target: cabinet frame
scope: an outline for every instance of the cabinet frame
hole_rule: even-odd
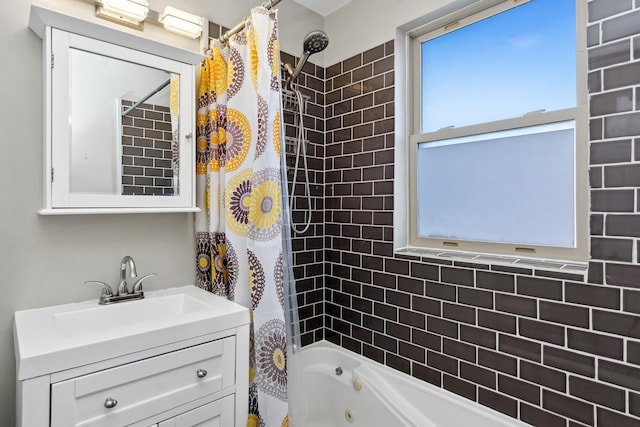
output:
[[[187,209],[192,208],[195,202],[195,170],[194,166],[195,152],[194,130],[195,116],[195,89],[194,66],[188,64],[105,42],[89,37],[54,28],[47,27],[44,38],[50,38],[51,52],[49,56],[56,62],[53,66],[45,68],[45,84],[51,104],[51,114],[44,119],[51,121],[45,125],[51,129],[51,139],[44,141],[50,154],[50,169],[55,172],[55,177],[50,177],[45,187],[46,199],[46,206],[54,210],[65,209],[94,209],[109,206],[113,208],[180,208]],[[71,107],[68,95],[72,83],[71,79],[69,54],[72,49],[82,51],[179,75],[180,87],[179,101],[180,105],[179,153],[178,194],[170,196],[130,195],[71,192],[71,158],[72,134],[70,121]],[[121,141],[113,141],[117,146]],[[121,171],[114,171],[118,176]]]
[[[201,211],[196,205],[195,174],[195,102],[195,64],[199,64],[204,57],[202,54],[190,51],[75,17],[40,6],[32,5],[29,26],[43,41],[43,63],[44,111],[43,208],[37,211],[39,215],[102,214],[189,212]],[[93,39],[97,41],[110,44],[117,49],[128,49],[167,60],[182,62],[184,67],[181,73],[181,107],[180,146],[186,145],[187,150],[180,149],[180,173],[187,172],[180,179],[180,196],[131,196],[87,195],[70,193],[68,173],[64,166],[68,159],[62,159],[62,168],[53,169],[56,151],[52,146],[52,142],[57,136],[52,125],[54,120],[60,121],[60,117],[54,118],[55,112],[52,93],[52,49],[51,32],[53,28]],[[63,58],[59,58],[54,66],[59,67]],[[60,190],[59,182],[66,186],[66,190]],[[52,175],[56,186],[52,185]]]

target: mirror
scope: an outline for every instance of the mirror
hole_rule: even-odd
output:
[[[37,212],[42,215],[178,212],[196,212],[195,167],[195,70],[204,57],[197,46],[190,50],[157,41],[144,34],[120,31],[119,26],[89,21],[37,5],[32,5],[29,26],[43,41],[44,109],[44,207]]]
[[[171,196],[179,194],[178,178],[179,152],[178,132],[179,128],[179,74],[75,48],[69,48],[69,95],[71,135],[70,193],[124,195]],[[175,103],[171,109],[171,98]]]

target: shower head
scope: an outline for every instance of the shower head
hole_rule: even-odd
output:
[[[310,55],[323,51],[328,46],[329,40],[328,36],[322,31],[316,30],[307,34],[303,42],[303,53],[296,66],[294,70],[289,63],[284,65],[290,75],[285,84],[285,87],[290,87],[291,83],[297,78]]]
[[[319,52],[323,50],[328,46],[329,40],[328,36],[323,31],[317,30],[313,31],[306,35],[303,44],[304,48],[304,52],[311,54]]]

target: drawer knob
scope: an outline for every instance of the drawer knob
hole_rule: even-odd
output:
[[[114,408],[117,405],[118,401],[109,397],[105,400],[104,407],[108,409]]]
[[[198,378],[202,378],[206,377],[207,373],[207,371],[203,369],[198,369],[197,372],[197,376]]]

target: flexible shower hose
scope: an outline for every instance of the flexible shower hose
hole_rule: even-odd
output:
[[[303,160],[304,176],[304,185],[307,201],[307,209],[305,213],[306,222],[303,228],[299,229],[294,222],[292,217],[291,222],[291,227],[296,234],[303,234],[308,230],[311,224],[312,216],[312,207],[307,160],[305,132],[303,118],[303,105],[304,100],[300,91],[292,85],[292,89],[296,95],[298,103],[298,134],[296,152],[296,158],[293,177],[292,189],[289,201],[290,212],[293,212],[296,185],[297,181],[300,156]]]

